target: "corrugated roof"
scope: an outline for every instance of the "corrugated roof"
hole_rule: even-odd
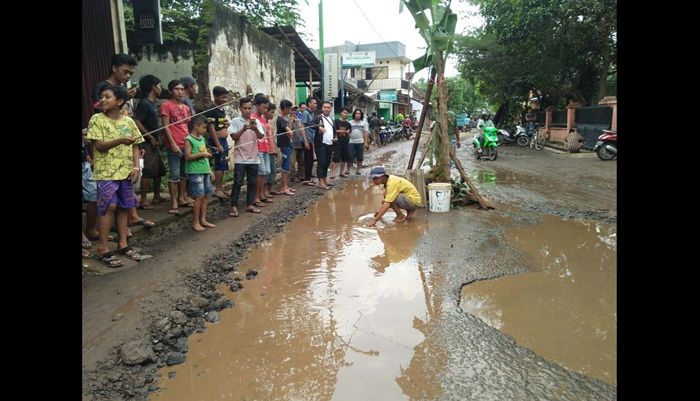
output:
[[[322,77],[321,70],[321,62],[306,45],[292,26],[275,26],[273,27],[259,28],[260,30],[286,44],[294,50],[295,72],[296,82],[308,82],[309,78],[309,71],[312,71],[312,81],[321,81]]]

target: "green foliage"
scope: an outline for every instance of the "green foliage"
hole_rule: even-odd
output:
[[[607,93],[607,72],[616,69],[617,4],[615,0],[474,0],[486,22],[485,27],[469,36],[458,38],[456,51],[460,64],[459,69],[463,76],[469,78],[481,92],[495,104],[524,105],[530,92],[540,97],[542,108],[551,105],[565,107],[567,96],[587,104],[593,103]]]
[[[198,34],[205,22],[202,17],[202,7],[205,2],[211,2],[211,0],[161,0],[163,39],[164,45],[185,46],[191,46],[197,43]],[[304,26],[303,19],[299,12],[300,1],[308,4],[308,0],[249,0],[244,1],[232,0],[215,0],[234,11],[245,15],[252,24],[258,27],[280,25],[286,25],[299,28]],[[133,41],[134,26],[133,7],[132,0],[123,0],[124,8],[124,15],[128,41],[130,48],[135,48]]]

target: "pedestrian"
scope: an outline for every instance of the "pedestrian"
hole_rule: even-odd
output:
[[[247,181],[247,197],[246,202],[247,206],[246,210],[255,213],[261,213],[260,209],[256,208],[254,204],[257,184],[258,168],[259,162],[257,140],[265,138],[265,134],[262,124],[258,121],[251,118],[252,108],[252,99],[248,97],[240,99],[239,104],[240,116],[233,118],[228,129],[232,139],[235,141],[234,148],[234,183],[231,198],[231,207],[229,217],[239,217],[238,202],[244,177]]]
[[[214,163],[215,189],[214,196],[221,199],[229,198],[223,189],[223,177],[225,172],[229,170],[229,161],[228,163],[229,148],[227,140],[230,122],[222,105],[228,101],[228,90],[220,86],[215,86],[212,91],[213,92],[215,107],[210,109],[204,114],[207,118],[207,126],[208,134],[207,143],[210,149],[210,153],[214,155],[213,159]]]

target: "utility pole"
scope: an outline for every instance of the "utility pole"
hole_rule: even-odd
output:
[[[321,74],[324,74],[325,74],[324,65],[324,59],[325,51],[324,53],[323,30],[323,9],[322,0],[319,0],[319,57],[321,64]],[[324,77],[322,75],[320,81],[321,89],[320,94],[321,92],[321,97],[320,101],[323,102],[324,100],[324,92],[323,83]],[[311,95],[313,96],[313,92]]]

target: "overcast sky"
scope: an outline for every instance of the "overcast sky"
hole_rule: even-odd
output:
[[[412,60],[425,53],[426,44],[415,27],[415,22],[406,7],[399,15],[399,0],[323,0],[324,46],[329,47],[343,44],[346,40],[356,44],[363,44],[383,42],[400,41],[406,46],[406,56]],[[308,5],[301,0],[301,14],[304,18],[305,28],[298,29],[305,34],[305,42],[309,48],[318,48],[318,29],[319,17],[318,8],[319,0],[308,0]],[[483,24],[483,19],[472,14],[478,9],[468,4],[465,0],[453,0],[451,8],[459,17],[456,32],[463,33],[467,29],[473,29]],[[459,75],[455,66],[456,60],[448,60],[446,71],[447,77]],[[427,77],[427,67],[414,78],[413,82],[422,77]],[[411,64],[408,71],[415,71]]]

